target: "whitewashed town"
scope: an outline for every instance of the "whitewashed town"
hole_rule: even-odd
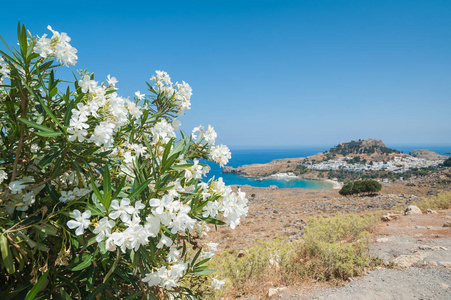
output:
[[[435,160],[431,160],[409,156],[394,156],[392,160],[387,161],[358,163],[349,163],[353,159],[350,157],[342,157],[332,160],[323,161],[318,163],[307,162],[303,164],[305,166],[315,170],[334,170],[363,171],[391,171],[397,173],[402,173],[412,169],[438,166],[443,163],[444,159]]]

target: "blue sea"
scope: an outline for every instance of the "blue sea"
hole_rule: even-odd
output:
[[[282,148],[262,149],[235,149],[231,148],[232,158],[226,166],[236,167],[247,164],[262,163],[267,163],[275,159],[293,158],[310,156],[322,152],[327,151],[333,146],[317,146],[315,147]],[[267,187],[274,185],[280,188],[294,188],[317,189],[328,189],[333,186],[329,183],[320,181],[296,179],[296,178],[273,179],[257,180],[250,178],[241,177],[235,174],[222,173],[222,169],[217,164],[209,163],[211,170],[207,176],[205,181],[213,177],[217,178],[222,177],[224,181],[227,185],[249,185],[259,187]],[[387,147],[395,149],[407,154],[411,151],[417,149],[427,149],[436,153],[450,156],[451,149],[451,145],[447,146],[441,145],[413,145],[387,145]]]

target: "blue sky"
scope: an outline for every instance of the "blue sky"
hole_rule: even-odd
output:
[[[218,133],[218,142],[234,147],[332,145],[353,139],[379,138],[388,144],[451,144],[451,1],[252,1],[71,1],[66,4],[62,1],[26,1],[2,3],[2,20],[0,24],[0,34],[10,43],[15,42],[16,23],[21,20],[33,34],[48,33],[46,26],[50,24],[55,30],[67,32],[78,51],[79,61],[75,68],[62,72],[62,77],[77,69],[87,69],[95,73],[98,81],[110,74],[117,76],[120,95],[131,96],[137,90],[145,91],[145,83],[155,70],[166,70],[174,81],[187,81],[193,88],[192,107],[181,120],[183,129],[189,133],[194,126],[212,124]]]

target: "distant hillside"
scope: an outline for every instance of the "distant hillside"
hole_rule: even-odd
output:
[[[424,149],[417,149],[419,150],[414,150],[410,152],[410,155],[414,157],[426,159],[431,160],[443,160],[448,158],[448,157],[444,155],[440,155],[432,151]]]
[[[399,151],[392,149],[388,148],[381,140],[371,139],[366,140],[361,140],[353,141],[345,143],[340,143],[336,146],[330,149],[329,152],[335,154],[339,154],[345,156],[349,154],[382,154],[399,153]]]

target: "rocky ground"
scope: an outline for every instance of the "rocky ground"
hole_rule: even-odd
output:
[[[444,227],[445,223],[451,226],[451,209],[432,214],[401,216],[389,222],[380,223],[371,246],[370,254],[382,258],[387,263],[391,262],[392,268],[382,268],[370,272],[364,277],[354,278],[341,287],[322,287],[316,288],[314,284],[306,287],[281,287],[271,291],[272,295],[269,299],[334,299],[338,300],[353,299],[371,300],[382,299],[451,299],[451,227]]]
[[[435,187],[429,188],[434,183],[423,184],[413,181],[393,183],[384,183],[381,193],[374,195],[346,197],[339,195],[338,190],[280,189],[275,187],[267,188],[254,187],[245,185],[240,187],[246,193],[249,200],[249,214],[235,230],[221,228],[209,234],[209,241],[219,242],[223,249],[241,250],[254,244],[256,240],[271,239],[277,236],[283,236],[295,238],[301,235],[304,221],[313,216],[327,216],[339,213],[359,213],[375,212],[392,209],[398,205],[408,205],[425,196],[436,194],[437,189],[445,189],[451,185],[451,177],[446,177],[445,181],[434,181]]]
[[[451,210],[431,214],[401,216],[388,222],[381,222],[374,236],[374,242],[371,248],[371,254],[393,263],[394,269],[382,269],[369,272],[367,276],[354,279],[342,288],[331,288],[317,283],[305,284],[301,286],[273,289],[271,299],[451,299],[451,227],[443,227],[444,223],[451,220]],[[268,240],[280,236],[295,238],[302,236],[304,223],[309,217],[322,215],[327,216],[339,213],[352,213],[363,214],[368,212],[389,211],[396,211],[399,204],[403,206],[411,204],[423,197],[434,195],[441,189],[451,190],[450,169],[427,177],[389,183],[384,183],[382,191],[378,195],[345,197],[339,195],[337,190],[280,189],[276,188],[260,188],[248,186],[241,186],[249,198],[249,214],[235,230],[222,229],[210,232],[208,240],[219,243],[222,251],[226,249],[239,251],[255,244],[257,240]],[[247,300],[260,299],[251,297]]]

